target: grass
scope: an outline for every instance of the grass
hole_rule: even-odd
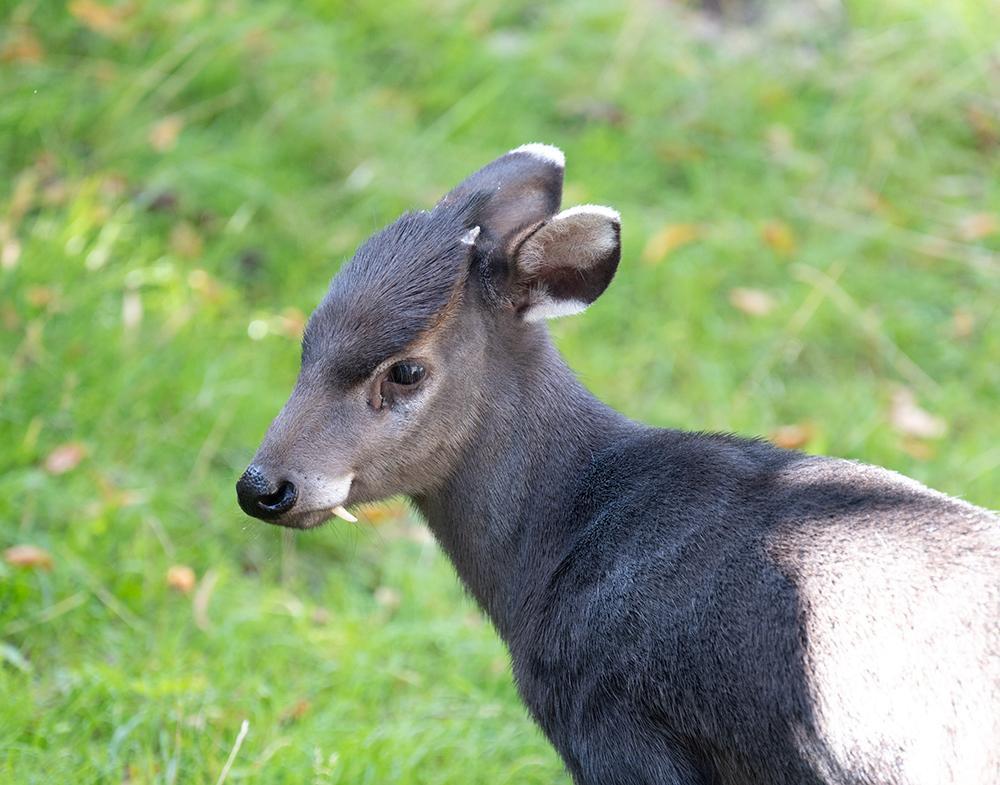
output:
[[[683,10],[643,0],[622,3],[438,0],[433,13],[411,3],[252,2],[47,3],[7,0],[0,21],[0,546],[34,544],[52,555],[51,571],[0,564],[0,781],[22,783],[216,783],[246,719],[250,727],[226,780],[277,783],[568,783],[562,767],[516,699],[505,653],[420,525],[396,503],[362,512],[363,523],[294,536],[245,520],[236,508],[232,485],[295,379],[300,325],[355,244],[406,208],[430,206],[453,182],[499,153],[529,140],[558,143],[569,156],[566,203],[614,204],[624,214],[624,260],[614,287],[583,317],[553,326],[559,345],[590,386],[615,407],[652,424],[764,434],[794,423],[807,450],[878,462],[984,506],[1000,507],[1000,72],[1000,10],[993,1],[849,3],[835,14],[811,20],[797,2],[755,28],[708,27]],[[192,566],[199,582],[191,595],[168,587],[166,571],[176,564]],[[927,429],[892,405],[902,388],[931,419]],[[49,457],[67,443],[62,467]]]

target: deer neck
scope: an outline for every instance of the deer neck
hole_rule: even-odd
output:
[[[598,400],[579,383],[548,338],[542,327],[526,352],[498,352],[497,385],[484,393],[479,408],[476,427],[451,475],[438,487],[414,499],[466,586],[503,636],[507,638],[525,591],[559,557],[578,523],[568,515],[580,477],[586,472],[596,452],[623,433],[638,426]]]

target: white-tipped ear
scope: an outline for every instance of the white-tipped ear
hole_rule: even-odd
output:
[[[604,217],[620,226],[620,215],[618,211],[607,206],[588,204],[576,206],[565,210],[554,216],[552,220],[564,220],[574,216],[591,214]]]
[[[561,168],[565,168],[565,155],[560,149],[552,145],[540,143],[527,143],[512,150],[507,154],[525,153],[555,165]]]
[[[590,304],[580,300],[554,300],[545,294],[541,294],[522,312],[522,318],[528,322],[536,322],[548,319],[573,315],[583,312]]]
[[[594,205],[583,205],[566,210],[556,215],[523,241],[514,254],[515,273],[521,294],[519,308],[523,319],[531,321],[580,313],[607,288],[616,270],[620,257],[620,215],[611,208]]]
[[[479,240],[488,239],[495,243],[504,244],[526,228],[548,219],[559,210],[562,192],[565,160],[561,150],[552,146],[533,142],[517,148],[496,159],[468,177],[439,201],[438,208],[447,209],[457,206],[466,210],[463,220],[481,227],[482,235]]]

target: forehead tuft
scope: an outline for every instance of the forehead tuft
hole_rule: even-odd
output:
[[[463,209],[438,210],[408,213],[367,240],[332,281],[329,292],[317,308],[307,328],[303,349],[303,364],[327,357],[332,361],[334,374],[346,383],[367,377],[384,360],[400,352],[436,322],[468,274],[470,246],[461,242],[467,231]]]

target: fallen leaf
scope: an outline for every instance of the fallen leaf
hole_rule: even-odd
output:
[[[44,183],[41,190],[41,200],[44,205],[50,207],[62,205],[67,201],[70,195],[70,190],[65,180],[58,178],[52,178]]]
[[[115,172],[111,172],[102,177],[99,184],[101,194],[111,200],[116,201],[124,197],[129,193],[130,187],[129,181],[124,175]]]
[[[899,388],[892,395],[888,417],[893,428],[903,436],[925,439],[936,439],[944,435],[948,427],[944,420],[931,414],[919,406],[912,391],[906,388]]]
[[[778,254],[784,256],[789,256],[793,254],[796,248],[796,239],[793,230],[784,222],[777,220],[773,220],[765,223],[761,228],[761,239]]]
[[[23,171],[18,178],[8,205],[6,219],[4,226],[5,230],[10,231],[17,226],[18,222],[36,203],[39,177],[38,172],[30,168]]]
[[[167,585],[172,589],[187,594],[194,590],[196,583],[196,576],[194,571],[191,567],[184,565],[173,565],[168,570],[166,576]]]
[[[391,521],[399,520],[405,517],[407,512],[406,506],[399,502],[391,501],[370,505],[365,507],[363,513],[363,518],[366,523],[376,525]]]
[[[398,591],[389,587],[381,586],[374,591],[374,599],[380,606],[389,610],[395,610],[401,605],[401,597]]]
[[[21,255],[21,242],[15,237],[9,237],[4,239],[0,239],[0,268],[7,270],[13,269],[17,264]]]
[[[906,437],[902,439],[901,446],[904,452],[915,459],[923,461],[929,460],[934,457],[935,453],[934,448],[926,442],[910,437]]]
[[[297,341],[301,340],[304,333],[306,322],[306,317],[298,308],[290,307],[284,310],[278,319],[279,332],[284,335]]]
[[[86,455],[86,447],[80,442],[70,442],[56,447],[46,458],[44,462],[45,470],[54,475],[61,475],[74,469]]]
[[[995,215],[988,213],[976,213],[963,217],[958,224],[958,234],[964,241],[973,241],[985,238],[1000,231],[1000,221]]]
[[[483,625],[483,618],[481,614],[474,611],[462,615],[462,621],[465,626],[474,629],[480,629]]]
[[[787,126],[781,125],[772,125],[765,131],[765,138],[771,154],[779,158],[786,158],[790,153],[794,152],[794,137],[792,132]]]
[[[195,269],[190,272],[188,276],[188,284],[192,290],[198,293],[208,302],[218,302],[222,299],[223,289],[220,283],[208,273],[201,269]]]
[[[310,701],[304,698],[301,698],[291,706],[282,711],[279,717],[279,723],[283,725],[290,724],[299,720],[307,713],[311,706]]]
[[[769,294],[761,290],[748,288],[734,288],[729,293],[729,301],[732,306],[749,315],[758,317],[765,316],[771,312],[776,305],[774,298]]]
[[[0,323],[6,331],[14,331],[20,328],[21,322],[17,312],[10,304],[5,303],[0,306]]]
[[[954,311],[952,319],[952,335],[958,339],[964,339],[969,337],[972,333],[975,327],[975,319],[972,313],[959,307]]]
[[[195,622],[199,629],[207,630],[210,625],[207,614],[209,602],[218,580],[218,574],[214,569],[209,569],[205,574],[196,591],[192,603]]]
[[[860,199],[865,209],[891,219],[896,216],[898,212],[892,203],[888,201],[884,194],[878,192],[864,187],[861,192]]]
[[[972,105],[966,108],[966,121],[975,135],[978,146],[983,149],[991,149],[1000,143],[1000,116],[980,106]]]
[[[0,52],[0,62],[29,63],[40,63],[44,57],[44,50],[39,40],[32,31],[25,28],[18,28],[12,37],[8,39]]]
[[[665,226],[652,235],[647,242],[642,253],[642,260],[647,263],[656,263],[661,261],[668,255],[675,250],[696,240],[699,236],[701,231],[698,226],[690,224],[671,224]]]
[[[203,251],[203,242],[200,234],[192,224],[186,221],[182,221],[174,225],[170,233],[169,241],[171,249],[180,256],[191,259],[199,258]]]
[[[45,308],[54,302],[55,298],[55,293],[51,288],[42,286],[34,286],[28,288],[25,293],[25,297],[29,304],[36,308]]]
[[[168,115],[154,124],[149,131],[148,138],[150,145],[158,152],[168,152],[175,147],[180,134],[183,129],[183,120],[177,115]]]
[[[40,569],[48,571],[53,568],[53,560],[49,552],[37,546],[25,544],[10,547],[4,551],[4,558],[7,563],[13,566],[29,569]]]
[[[0,269],[9,270],[13,270],[17,265],[18,260],[21,258],[21,242],[14,236],[14,232],[10,224],[6,221],[0,221]]]
[[[91,0],[72,0],[68,7],[70,13],[81,23],[93,31],[109,37],[120,37],[125,31],[125,22],[135,9],[130,3],[110,6]]]
[[[810,442],[815,435],[815,427],[809,423],[800,423],[780,426],[773,431],[770,436],[771,441],[777,446],[788,449],[800,449]]]

